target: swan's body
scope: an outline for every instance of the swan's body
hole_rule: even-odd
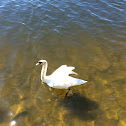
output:
[[[41,76],[42,83],[43,82],[47,83],[47,85],[53,88],[62,89],[69,89],[69,87],[77,85],[80,85],[85,83],[88,82],[80,79],[79,79],[69,76],[69,74],[78,74],[72,71],[72,70],[76,68],[74,67],[68,67],[67,65],[63,65],[61,66],[52,73],[51,75],[47,76],[46,75],[48,64],[46,60],[41,60],[35,65],[42,65]]]

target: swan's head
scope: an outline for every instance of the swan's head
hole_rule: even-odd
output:
[[[48,62],[45,60],[39,60],[37,64],[36,62],[36,67],[38,65],[42,65]]]

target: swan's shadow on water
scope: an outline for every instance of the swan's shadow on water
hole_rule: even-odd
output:
[[[64,116],[68,117],[66,116],[72,116],[72,115],[76,116],[81,119],[84,120],[94,120],[98,117],[97,116],[99,109],[99,107],[97,103],[96,102],[85,97],[80,95],[80,94],[75,93],[71,96],[68,96],[61,101],[61,104],[65,106],[65,107],[68,111],[69,114]]]

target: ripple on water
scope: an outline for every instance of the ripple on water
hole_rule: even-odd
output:
[[[1,49],[0,71],[0,125],[3,126],[10,124],[12,120],[15,120],[17,125],[34,125],[36,126],[53,125],[57,126],[72,125],[88,126],[95,125],[99,126],[104,125],[126,125],[125,116],[125,109],[126,101],[125,103],[126,82],[125,78],[126,74],[126,52],[125,45],[126,26],[125,5],[125,1],[94,1],[90,0],[88,1],[76,0],[70,1],[66,0],[56,1],[58,0],[51,1],[47,0],[43,1],[38,0],[36,1],[26,0],[20,1],[10,0],[12,1],[5,0],[0,2],[0,13],[1,17],[0,24],[0,51]],[[64,100],[64,96],[67,90],[62,90],[52,89],[51,92],[46,84],[42,85],[40,79],[40,67],[35,67],[35,63],[40,59],[46,59],[49,63],[48,74],[52,73],[58,67],[63,64],[71,65],[76,67],[75,71],[79,74],[76,77],[88,80],[88,82],[84,85],[73,87],[68,97]]]

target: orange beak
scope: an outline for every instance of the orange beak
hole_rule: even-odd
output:
[[[40,65],[40,63],[36,63],[36,66]]]

